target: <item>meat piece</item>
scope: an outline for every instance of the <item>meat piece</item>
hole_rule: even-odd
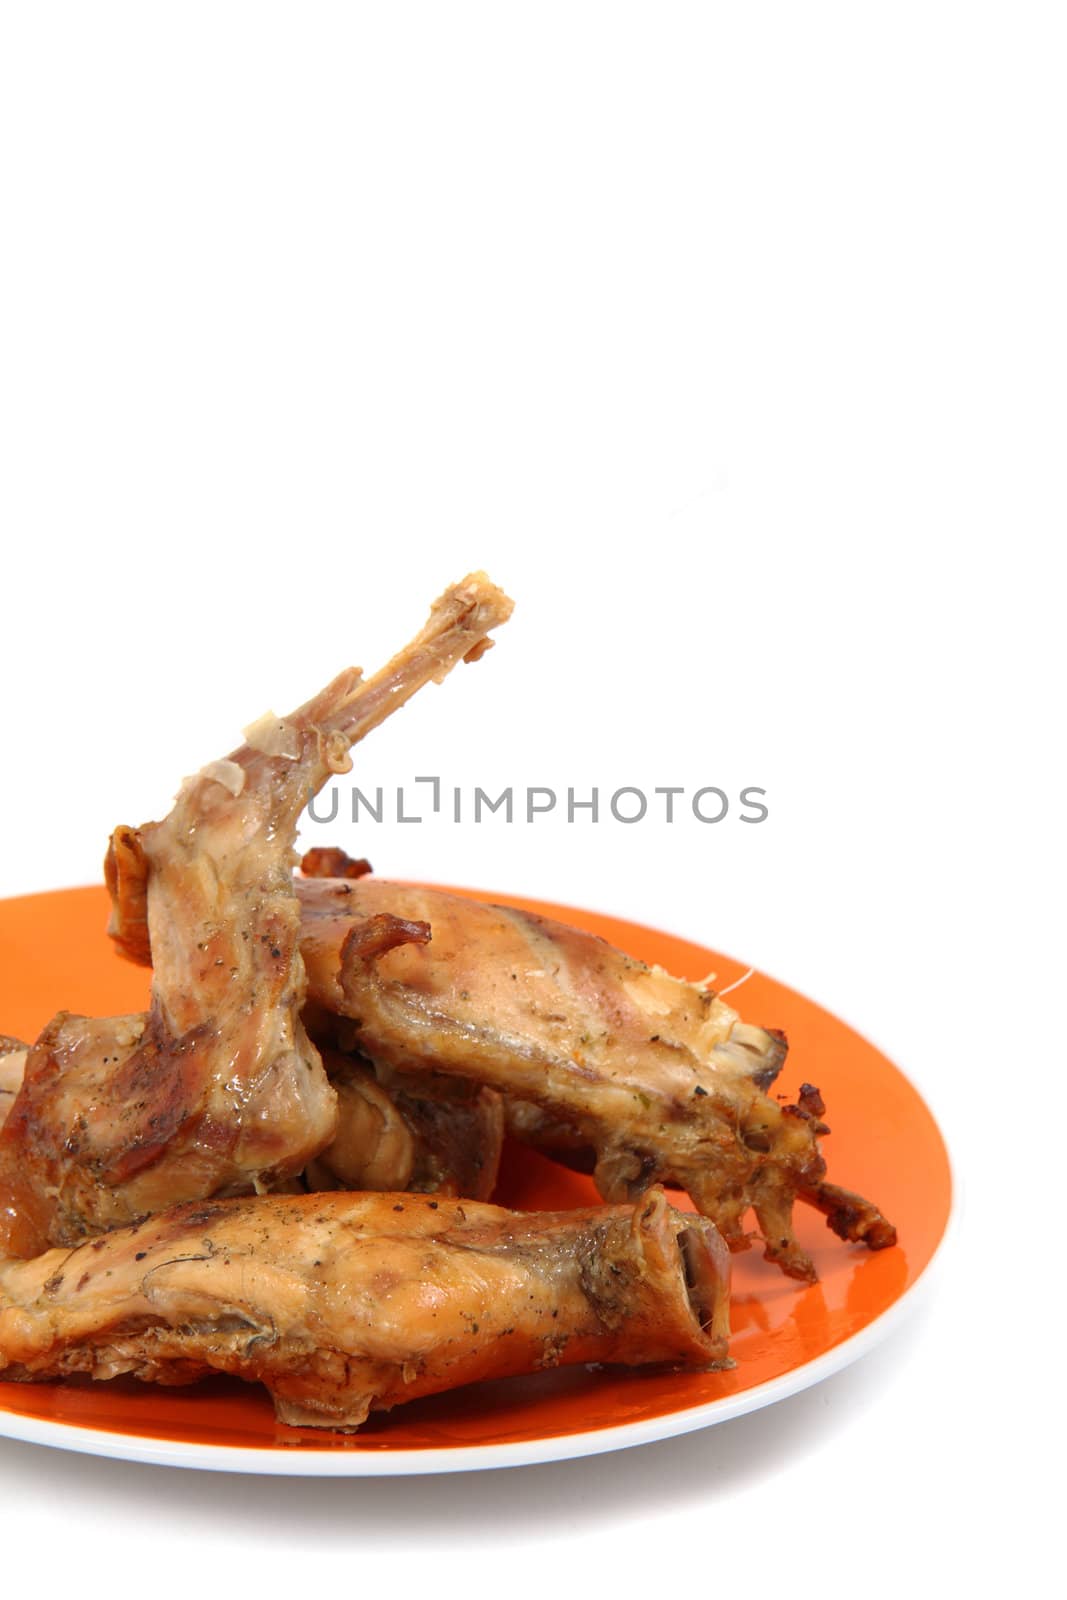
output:
[[[461,659],[476,659],[491,629],[508,618],[512,602],[477,573],[443,594],[422,631],[388,666],[367,681],[350,668],[288,719],[264,718],[247,732],[249,741],[184,784],[163,822],[115,832],[106,869],[114,905],[111,933],[125,954],[155,963],[151,1005],[146,1015],[95,1020],[60,1012],[29,1053],[22,1088],[0,1134],[0,1254],[34,1255],[48,1244],[70,1244],[178,1201],[269,1187],[300,1171],[331,1140],[336,1124],[336,1098],[301,1021],[306,979],[298,944],[300,913],[292,877],[292,848],[300,812],[332,774],[350,769],[349,749],[429,680],[439,681]]]
[[[673,1212],[657,1189],[636,1206],[525,1215],[482,1204],[399,1195],[303,1195],[191,1203],[68,1251],[56,1249],[33,1261],[0,1263],[0,1378],[33,1381],[79,1373],[103,1380],[123,1373],[166,1384],[186,1384],[212,1371],[266,1384],[283,1423],[352,1430],[374,1411],[471,1382],[582,1362],[723,1364],[728,1333],[728,1253],[707,1221]]]
[[[488,1200],[495,1186],[504,1134],[503,1102],[497,1093],[454,1077],[426,1072],[395,1073],[380,1082],[370,1061],[324,1048],[323,1061],[338,1098],[338,1121],[333,1140],[305,1170],[304,1179],[311,1190],[403,1190]]]
[[[710,991],[635,960],[592,935],[530,913],[362,876],[357,881],[310,878],[297,883],[303,918],[301,941],[313,1001],[358,1023],[358,1045],[380,1068],[420,1066],[468,1078],[506,1095],[510,1131],[593,1173],[606,1201],[632,1200],[658,1181],[682,1187],[736,1249],[748,1243],[742,1220],[753,1207],[768,1257],[794,1278],[814,1280],[814,1265],[793,1234],[792,1211],[797,1197],[825,1212],[836,1233],[878,1249],[895,1243],[895,1232],[872,1203],[827,1183],[817,1136],[826,1131],[816,1090],[783,1107],[767,1095],[787,1052],[783,1036],[748,1024]],[[423,923],[433,928],[429,944],[418,931]]]
[[[2,1129],[21,1086],[29,1047],[7,1036],[0,1036],[0,1129]]]
[[[417,1155],[407,1187],[417,1191],[490,1200],[498,1178],[505,1128],[504,1102],[499,1094],[481,1085],[436,1072],[414,1071],[391,1072],[376,1066],[377,1079],[412,1130]]]
[[[355,879],[368,874],[373,870],[370,862],[364,858],[352,858],[343,849],[336,847],[317,847],[306,852],[303,858],[303,868],[308,876]]]

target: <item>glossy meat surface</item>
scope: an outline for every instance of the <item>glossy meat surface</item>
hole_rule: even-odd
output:
[[[2,1129],[21,1086],[29,1047],[16,1040],[0,1036],[0,1129]]]
[[[124,1374],[175,1385],[218,1371],[267,1385],[283,1422],[353,1430],[370,1412],[466,1383],[581,1362],[722,1364],[728,1330],[728,1256],[710,1223],[672,1211],[658,1190],[637,1205],[557,1213],[520,1214],[492,1206],[400,1194],[276,1196],[188,1204],[69,1250],[54,1250],[35,1260],[0,1263],[0,1379],[34,1381],[79,1373],[102,1379]]]
[[[311,1190],[404,1190],[489,1200],[496,1183],[504,1135],[504,1106],[499,1094],[467,1081],[437,1073],[383,1074],[383,1082],[368,1061],[324,1047],[323,1061],[338,1098],[337,1126],[331,1141],[305,1169],[303,1179]]]
[[[300,910],[291,874],[297,821],[308,800],[333,774],[350,768],[348,749],[428,681],[439,681],[460,659],[475,659],[488,645],[488,631],[508,617],[512,603],[478,573],[441,596],[421,633],[373,679],[350,668],[289,718],[265,717],[247,731],[247,743],[185,782],[163,822],[115,830],[106,868],[114,906],[111,933],[121,950],[138,960],[152,954],[154,977],[150,1010],[143,1015],[98,1020],[60,1012],[28,1053],[22,1087],[0,1133],[0,1254],[33,1255],[49,1244],[68,1244],[184,1199],[266,1188],[298,1172],[333,1138],[337,1099],[301,1021],[306,977],[299,946]]]
[[[592,935],[530,913],[361,875],[357,880],[307,879],[297,882],[303,917],[301,941],[313,1001],[358,1023],[359,1048],[381,1069],[435,1068],[490,1086],[507,1097],[509,1130],[575,1165],[587,1160],[605,1200],[633,1199],[658,1181],[685,1188],[700,1211],[714,1220],[734,1249],[746,1244],[742,1218],[753,1207],[768,1258],[801,1280],[815,1277],[811,1259],[796,1240],[791,1216],[796,1198],[820,1208],[840,1235],[880,1249],[896,1241],[892,1228],[870,1202],[827,1183],[816,1136],[825,1131],[818,1092],[805,1084],[794,1105],[782,1105],[766,1094],[786,1055],[782,1037],[745,1023],[709,991],[634,960]]]

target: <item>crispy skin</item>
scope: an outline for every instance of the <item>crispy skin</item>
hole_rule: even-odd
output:
[[[352,858],[343,849],[336,847],[316,847],[306,852],[301,866],[308,876],[355,879],[367,875],[373,870],[370,862],[365,858]]]
[[[792,1211],[797,1197],[821,1209],[840,1236],[880,1249],[895,1242],[895,1232],[870,1202],[825,1182],[817,1135],[826,1131],[811,1088],[793,1105],[781,1106],[766,1094],[786,1054],[782,1036],[746,1024],[711,992],[636,961],[596,937],[538,915],[363,876],[356,881],[298,880],[309,994],[318,1005],[357,1022],[359,1047],[379,1066],[399,1070],[419,1066],[466,1077],[506,1095],[509,1131],[576,1165],[588,1164],[606,1201],[632,1200],[658,1181],[684,1187],[702,1213],[714,1220],[734,1249],[746,1245],[743,1217],[753,1207],[768,1257],[797,1279],[813,1280],[814,1265],[793,1234]],[[429,944],[417,933],[387,949],[371,934],[389,917],[395,930],[431,925]]]
[[[95,1020],[61,1013],[49,1023],[29,1054],[21,1090],[0,1134],[0,1254],[33,1255],[49,1244],[70,1244],[181,1200],[244,1192],[285,1181],[329,1143],[336,1125],[336,1097],[301,1020],[306,978],[299,948],[300,911],[292,879],[292,848],[300,812],[331,774],[350,769],[348,750],[428,681],[440,681],[459,660],[477,658],[489,631],[508,617],[512,603],[481,574],[474,574],[442,595],[421,633],[376,676],[364,682],[358,669],[349,669],[287,720],[265,719],[248,733],[252,740],[183,784],[170,814],[160,823],[116,830],[106,868],[113,899],[112,935],[122,952],[140,960],[151,950],[155,979],[147,1015]]]
[[[35,1260],[0,1263],[0,1378],[33,1381],[80,1373],[103,1379],[130,1372],[145,1380],[178,1385],[218,1371],[267,1385],[282,1422],[355,1430],[372,1411],[475,1381],[581,1362],[723,1364],[728,1332],[728,1255],[710,1223],[672,1211],[658,1189],[636,1206],[526,1215],[475,1203],[392,1194],[277,1196],[186,1204],[68,1251],[55,1249]]]
[[[380,1082],[370,1061],[323,1047],[324,1065],[338,1096],[338,1121],[333,1140],[305,1170],[304,1179],[311,1190],[404,1190],[489,1200],[497,1179],[504,1132],[503,1101],[495,1092],[450,1076],[422,1072],[394,1074]]]

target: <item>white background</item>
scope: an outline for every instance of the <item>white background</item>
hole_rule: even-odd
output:
[[[3,559],[3,894],[95,880],[109,828],[161,813],[181,775],[227,749],[254,714],[293,705],[351,660],[373,669],[414,630],[444,583],[482,565],[518,600],[492,655],[427,693],[362,749],[356,777],[373,787],[432,772],[461,785],[765,787],[768,822],[460,824],[307,831],[369,853],[379,871],[539,894],[664,925],[756,964],[829,1004],[885,1048],[923,1086],[947,1133],[964,1187],[963,1229],[930,1305],[876,1355],[820,1388],[747,1420],[610,1458],[450,1480],[304,1483],[171,1473],[0,1443],[6,1577],[103,1594],[122,1576],[161,1594],[397,1589],[445,1594],[540,1588],[847,1595],[1005,1580],[1048,1593],[1056,1530],[1045,1454],[1062,1329],[1055,1127],[1063,1078],[1061,693],[1065,390],[1064,17],[1058,5],[588,5],[6,5],[0,13],[0,426]]]

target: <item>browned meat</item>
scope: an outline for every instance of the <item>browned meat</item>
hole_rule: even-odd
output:
[[[364,858],[352,858],[343,849],[336,847],[317,847],[306,852],[302,863],[303,869],[308,876],[355,879],[368,874],[372,871],[371,863]]]
[[[355,1430],[371,1412],[470,1382],[582,1362],[722,1364],[728,1335],[728,1256],[710,1223],[672,1211],[658,1189],[636,1206],[526,1215],[479,1204],[401,1195],[305,1195],[191,1203],[69,1250],[52,1250],[36,1260],[0,1263],[0,1378],[32,1381],[81,1373],[103,1380],[123,1373],[166,1384],[186,1384],[212,1371],[266,1384],[282,1422]]]
[[[292,878],[292,849],[298,818],[310,795],[350,764],[348,749],[428,681],[441,679],[459,659],[476,659],[488,643],[487,632],[507,618],[512,604],[479,573],[442,595],[422,632],[386,668],[367,681],[351,668],[287,720],[267,716],[247,731],[247,743],[183,784],[170,814],[160,823],[116,830],[106,870],[115,905],[111,933],[125,953],[142,960],[151,948],[155,976],[148,1014],[98,1020],[60,1012],[30,1051],[21,1090],[0,1134],[0,1254],[32,1255],[51,1244],[69,1244],[181,1200],[261,1189],[300,1171],[333,1138],[337,1099],[301,1021],[306,979],[298,944],[300,913]]]
[[[895,1243],[895,1232],[872,1203],[827,1183],[817,1136],[825,1131],[818,1092],[806,1086],[795,1104],[782,1106],[766,1094],[785,1058],[783,1037],[748,1024],[711,992],[632,959],[596,937],[532,914],[363,876],[356,880],[298,880],[303,919],[301,942],[313,1001],[358,1023],[359,1048],[382,1070],[420,1068],[453,1073],[506,1095],[510,1130],[575,1164],[587,1163],[605,1200],[635,1199],[657,1181],[681,1186],[735,1249],[747,1243],[742,1220],[753,1207],[768,1258],[797,1279],[814,1279],[814,1265],[793,1234],[792,1211],[797,1198],[824,1211],[840,1236],[879,1249]]]
[[[21,1086],[29,1047],[16,1040],[6,1036],[0,1036],[0,1130],[2,1128]]]
[[[422,1072],[387,1075],[383,1084],[368,1061],[324,1048],[323,1061],[338,1098],[338,1125],[332,1141],[305,1170],[304,1179],[311,1190],[406,1190],[488,1200],[496,1184],[504,1133],[503,1101],[493,1091],[451,1076]]]

